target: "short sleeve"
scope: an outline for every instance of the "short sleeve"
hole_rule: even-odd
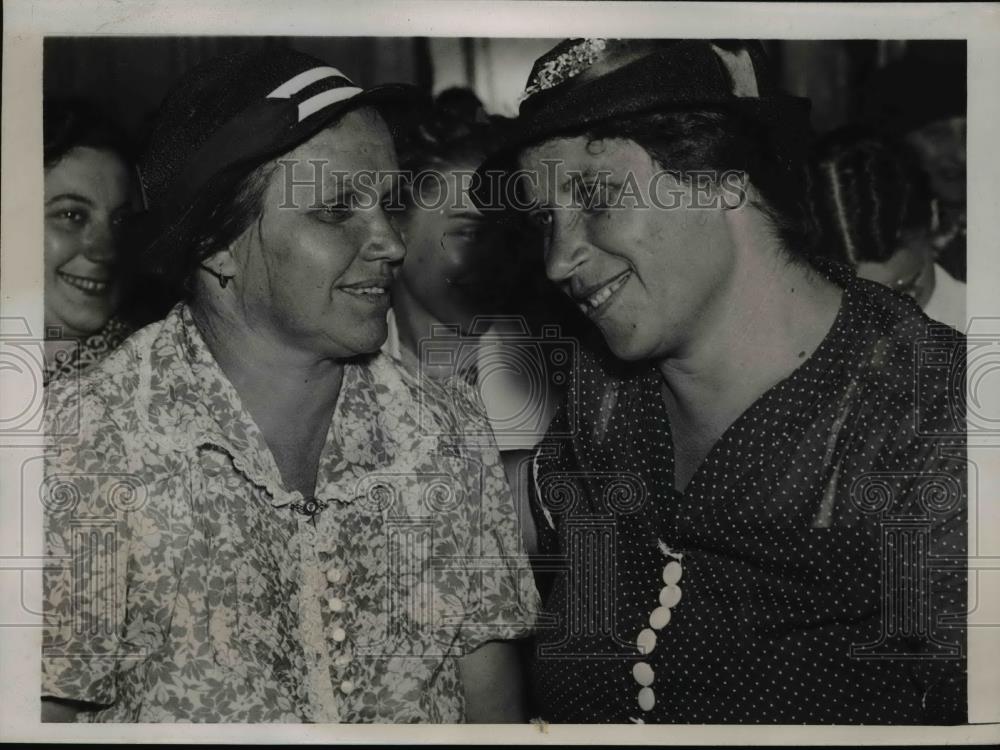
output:
[[[44,616],[41,695],[105,705],[116,702],[117,676],[123,655],[119,646],[124,622],[129,533],[125,519],[130,506],[135,502],[140,487],[126,469],[124,441],[98,401],[78,398],[76,381],[66,381],[66,387],[57,384],[49,391],[46,412],[47,453],[41,499],[44,505],[44,545],[46,561],[43,577]]]
[[[465,438],[460,448],[470,473],[468,485],[473,489],[467,511],[470,515],[469,538],[465,540],[464,601],[464,616],[452,648],[460,655],[469,653],[488,641],[517,639],[529,636],[533,632],[539,611],[539,598],[519,526],[512,493],[508,485],[498,449],[489,426],[485,409],[475,390],[457,382],[455,402]]]
[[[909,494],[917,502],[909,508],[913,517],[922,516],[927,519],[927,560],[925,573],[917,572],[912,587],[924,580],[923,597],[912,604],[924,608],[925,616],[918,609],[909,615],[915,624],[927,619],[926,633],[911,645],[917,655],[910,663],[914,680],[922,689],[922,722],[930,724],[959,724],[967,722],[967,689],[968,473],[967,448],[964,440],[925,438],[914,441],[912,455],[919,468]]]
[[[852,493],[852,503],[866,515],[881,537],[881,636],[869,655],[887,660],[908,676],[909,682],[920,694],[920,723],[941,725],[963,723],[967,720],[967,628],[968,466],[966,436],[956,433],[951,423],[953,408],[962,406],[943,387],[934,387],[921,392],[917,403],[908,400],[900,411],[908,418],[884,422],[883,432],[877,435],[858,433],[857,454],[860,468],[849,472],[855,481],[844,487]]]

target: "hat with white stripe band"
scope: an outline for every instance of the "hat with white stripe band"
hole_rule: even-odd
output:
[[[148,145],[139,165],[144,201],[156,230],[148,250],[154,256],[176,253],[187,238],[188,231],[201,217],[201,210],[257,166],[298,146],[351,110],[372,105],[382,111],[415,106],[424,97],[416,87],[404,84],[389,84],[363,89],[340,70],[314,57],[291,49],[279,48],[239,53],[210,60],[184,74],[160,106]],[[153,265],[171,260],[167,257],[153,258]]]

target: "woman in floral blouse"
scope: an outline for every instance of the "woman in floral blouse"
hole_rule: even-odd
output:
[[[359,89],[339,71],[303,54],[274,50],[213,60],[185,76],[165,101],[141,167],[144,189],[160,228],[148,251],[151,268],[187,293],[163,320],[141,330],[80,381],[52,387],[47,417],[53,452],[46,474],[47,550],[55,564],[46,572],[46,629],[43,653],[43,719],[96,721],[297,722],[440,722],[524,720],[519,676],[509,640],[529,633],[537,601],[495,445],[468,437],[485,433],[482,409],[461,383],[421,383],[377,350],[386,336],[387,289],[405,251],[382,204],[391,186],[375,180],[363,196],[356,177],[395,171],[395,154],[383,111],[412,97],[406,86]]]

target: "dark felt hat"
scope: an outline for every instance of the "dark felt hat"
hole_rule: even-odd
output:
[[[419,104],[423,96],[416,87],[403,84],[388,84],[365,89],[352,82],[344,73],[314,57],[285,47],[237,53],[212,59],[187,72],[170,91],[158,111],[148,145],[138,167],[147,213],[147,263],[154,272],[161,264],[185,263],[174,254],[216,196],[231,188],[253,168],[300,145],[350,111],[368,105],[383,111]]]
[[[785,94],[776,87],[763,46],[757,41],[717,40],[567,39],[538,59],[531,72],[518,112],[504,143],[480,168],[471,194],[481,209],[504,207],[511,194],[495,178],[513,171],[517,154],[525,148],[553,137],[586,133],[590,128],[613,120],[655,112],[709,110],[729,112],[748,119],[772,132],[774,142],[783,143],[787,159],[804,155],[809,132],[810,100]]]

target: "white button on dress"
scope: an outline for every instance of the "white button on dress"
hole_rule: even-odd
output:
[[[345,608],[345,603],[339,597],[333,597],[329,600],[328,604],[330,611],[336,613],[342,612]]]
[[[639,707],[644,711],[651,711],[655,704],[655,695],[652,689],[648,687],[644,687],[639,691],[638,698]]]
[[[680,587],[675,584],[668,584],[661,589],[659,596],[660,604],[665,607],[671,608],[677,605],[681,599],[682,593]]]
[[[652,628],[659,631],[669,623],[671,615],[670,609],[664,606],[660,606],[652,611],[649,618],[649,623]]]
[[[637,638],[637,646],[640,653],[644,655],[652,652],[655,648],[657,640],[656,634],[652,629],[646,628],[641,631]]]
[[[644,662],[638,662],[633,667],[633,677],[640,686],[647,687],[653,683],[655,676],[654,671],[648,663]]]
[[[346,695],[352,693],[355,687],[354,684],[351,680],[345,680],[341,682],[340,687],[341,691]]]
[[[665,566],[663,570],[663,581],[667,584],[677,584],[681,578],[682,574],[682,567],[680,563],[676,561],[672,561]]]
[[[335,641],[339,643],[346,639],[346,632],[342,627],[338,627],[334,629],[332,636]]]
[[[340,569],[335,567],[332,567],[327,570],[326,575],[327,579],[329,583],[334,584],[340,582],[343,577],[343,573]]]

